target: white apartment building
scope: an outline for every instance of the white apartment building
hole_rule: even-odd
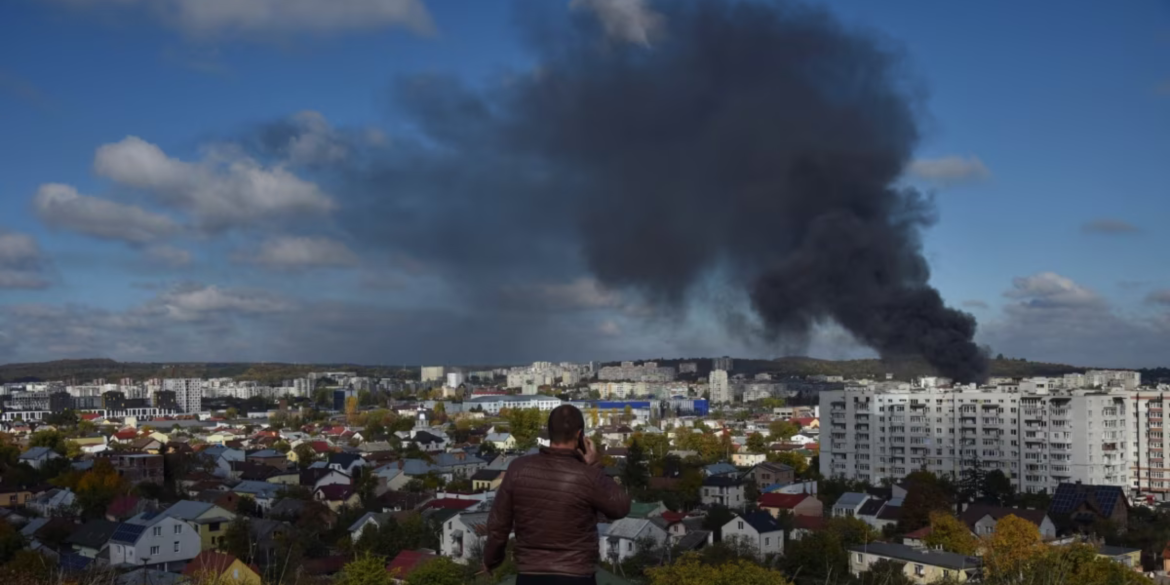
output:
[[[958,478],[963,469],[979,464],[984,471],[1002,470],[1020,492],[1053,492],[1059,483],[1079,481],[1088,484],[1129,485],[1128,429],[1126,423],[1127,395],[1086,389],[1051,394],[1047,391],[1025,392],[995,388],[880,388],[866,386],[820,393],[822,421],[821,471],[824,475],[860,479],[876,484],[884,478],[897,480],[918,469]]]
[[[709,397],[711,403],[728,403],[732,402],[734,397],[732,393],[728,372],[724,370],[712,370],[709,375]]]
[[[1163,425],[1164,409],[1170,398],[1170,388],[1160,387],[1156,389],[1142,389],[1129,393],[1127,413],[1127,425],[1130,439],[1131,469],[1130,487],[1136,496],[1152,496],[1161,501],[1170,500],[1170,466],[1165,459],[1165,455],[1170,446]]]
[[[201,404],[203,389],[203,380],[199,379],[164,379],[162,390],[175,392],[176,402],[180,413],[197,413],[201,412]]]
[[[422,366],[420,374],[420,378],[423,383],[428,382],[441,381],[445,378],[446,368],[443,366]]]

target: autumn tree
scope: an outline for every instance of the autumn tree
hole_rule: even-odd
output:
[[[536,441],[542,428],[546,425],[546,417],[540,410],[532,408],[530,409],[514,409],[508,410],[506,417],[510,431],[516,441],[518,449],[523,450],[529,449],[536,445]]]
[[[760,433],[756,432],[750,434],[747,438],[746,447],[749,452],[758,454],[767,452],[767,445],[763,436]]]
[[[1041,552],[1044,546],[1038,528],[1030,522],[1014,515],[1008,515],[997,522],[994,533],[984,542],[984,564],[985,574],[993,579],[1010,580],[1022,575],[1029,562]]]
[[[696,553],[688,553],[672,564],[645,570],[649,585],[707,585],[715,583],[723,585],[792,585],[784,574],[764,567],[746,560],[740,560],[720,565],[704,565]]]
[[[421,564],[414,569],[406,579],[406,585],[460,585],[464,584],[465,568],[446,557],[437,557]]]
[[[786,442],[793,436],[800,432],[800,427],[794,423],[788,421],[778,420],[769,424],[769,437],[772,441],[779,442]]]
[[[880,539],[881,535],[867,523],[858,517],[831,517],[825,524],[826,531],[835,534],[840,542],[844,546],[860,545],[874,542]]]
[[[341,572],[334,581],[337,585],[393,585],[393,576],[386,569],[386,562],[383,557],[365,554],[346,564]]]
[[[774,454],[769,454],[768,459],[769,461],[786,465],[792,468],[796,476],[804,476],[809,470],[809,463],[805,456],[793,451],[784,451]]]
[[[72,487],[75,493],[77,502],[84,516],[91,518],[103,516],[106,508],[117,495],[124,493],[127,489],[126,483],[106,458],[97,458],[90,471],[81,474],[75,486],[65,486]]]
[[[359,405],[359,400],[357,396],[349,396],[345,398],[344,406],[345,408],[345,413],[348,421],[352,423],[357,421]]]
[[[317,455],[311,444],[304,442],[295,447],[293,450],[296,456],[298,465],[302,468],[306,468],[310,465],[317,459]]]
[[[972,534],[967,525],[950,513],[939,511],[933,511],[929,515],[931,529],[931,533],[927,535],[924,541],[926,545],[932,548],[940,548],[946,551],[966,555],[972,555],[976,553],[979,544],[977,538]]]
[[[647,488],[649,484],[649,470],[641,441],[633,440],[629,445],[625,462],[621,472],[622,485],[632,493],[637,493]]]

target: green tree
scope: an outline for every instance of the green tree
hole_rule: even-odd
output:
[[[805,456],[793,451],[782,451],[774,454],[769,454],[768,460],[776,463],[780,463],[791,467],[796,475],[802,477],[806,475],[810,468],[808,461]]]
[[[237,514],[242,516],[259,517],[261,513],[261,509],[252,496],[244,495],[239,498],[237,505]]]
[[[13,558],[14,555],[25,547],[24,538],[12,525],[5,521],[0,523],[0,564],[6,563]]]
[[[58,430],[44,430],[33,433],[29,441],[29,447],[47,447],[61,455],[65,455],[67,451],[67,439],[64,433]]]
[[[631,441],[627,451],[626,460],[621,472],[622,485],[632,493],[640,493],[649,486],[649,471],[641,441]]]
[[[847,550],[836,533],[827,530],[810,533],[797,540],[786,543],[784,555],[780,562],[785,573],[802,583],[847,583],[849,579],[849,562]]]
[[[870,565],[868,569],[859,576],[858,585],[913,585],[914,583],[905,573],[905,563],[895,561],[887,559],[882,559]]]
[[[230,420],[236,420],[239,416],[239,410],[234,407],[229,407],[225,412],[225,417]]]
[[[777,442],[787,442],[791,437],[800,432],[800,427],[794,423],[788,421],[778,420],[771,422],[769,426],[770,440]]]
[[[746,446],[747,450],[752,453],[766,453],[768,448],[765,439],[760,433],[756,432],[757,433],[752,433],[747,437]]]
[[[236,557],[246,564],[252,562],[252,543],[250,531],[251,522],[248,516],[240,514],[229,524],[218,544],[219,549]]]
[[[533,408],[531,409],[508,409],[505,415],[510,430],[516,441],[518,450],[527,450],[536,445],[536,441],[542,428],[546,425],[546,417],[540,410]]]
[[[721,536],[721,528],[734,518],[734,514],[725,506],[718,504],[711,506],[704,517],[702,525],[703,529],[714,532],[717,536]]]
[[[1010,480],[1002,470],[992,470],[984,475],[980,487],[980,491],[983,497],[989,501],[997,505],[1004,506],[1010,505],[1014,499],[1015,491],[1013,486]]]
[[[278,440],[273,444],[272,448],[277,451],[281,453],[286,454],[291,450],[290,444],[286,441],[282,440]]]
[[[464,584],[465,568],[446,557],[438,557],[423,563],[416,567],[406,579],[407,585],[460,585]]]
[[[711,584],[730,585],[790,585],[791,583],[783,573],[769,569],[747,560],[739,560],[725,564],[715,566],[702,563],[696,553],[686,553],[677,562],[665,566],[647,569],[646,573],[649,585],[707,585]]]
[[[967,525],[948,512],[934,511],[929,514],[931,532],[925,539],[925,544],[932,548],[940,548],[948,552],[969,555],[975,554],[979,545],[977,538],[972,534]]]
[[[386,563],[383,557],[365,554],[346,564],[341,572],[334,582],[338,585],[393,585],[392,575],[385,568]]]
[[[293,450],[296,455],[298,464],[302,469],[306,468],[310,465],[317,459],[317,455],[312,446],[307,442],[303,442],[295,447]]]
[[[868,524],[859,518],[853,517],[835,517],[828,520],[825,525],[826,530],[836,535],[839,541],[845,546],[860,545],[874,542],[880,539],[881,535]]]
[[[934,474],[927,472],[913,472],[906,480],[909,486],[898,525],[899,531],[908,532],[927,526],[930,521],[930,513],[938,511],[949,512],[954,505],[949,490]]]

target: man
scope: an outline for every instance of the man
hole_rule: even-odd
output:
[[[548,433],[551,446],[541,448],[539,454],[519,458],[510,465],[499,489],[488,519],[488,534],[484,554],[486,568],[494,569],[504,561],[510,532],[515,532],[514,558],[519,571],[517,585],[583,585],[596,583],[594,576],[599,558],[599,540],[596,525],[600,514],[613,521],[629,514],[630,499],[623,489],[606,475],[600,465],[601,458],[592,441],[584,436],[584,417],[578,409],[570,405],[562,405],[551,412],[548,419]]]

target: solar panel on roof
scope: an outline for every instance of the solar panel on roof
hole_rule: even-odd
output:
[[[160,512],[152,511],[148,511],[143,513],[141,518],[144,520],[152,520],[160,515]]]
[[[131,543],[136,542],[138,538],[145,530],[147,526],[126,523],[122,523],[113,533],[111,540],[127,543]]]

